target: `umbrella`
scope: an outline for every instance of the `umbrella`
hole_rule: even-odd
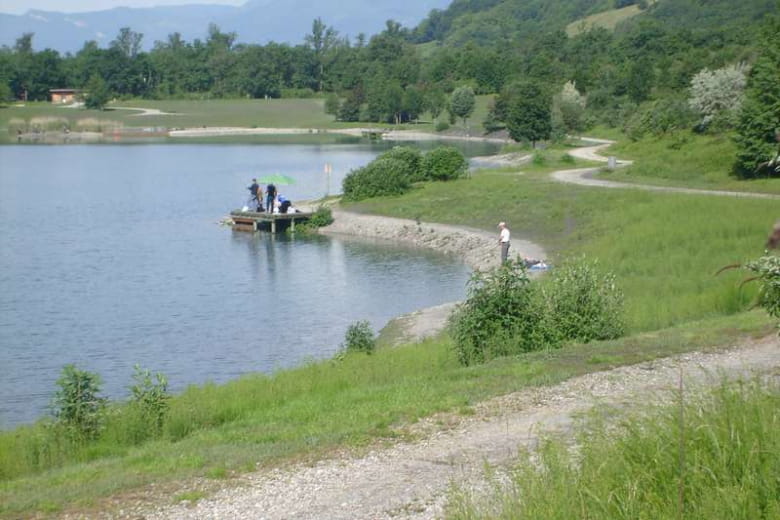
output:
[[[286,185],[290,185],[295,184],[295,179],[286,175],[278,174],[268,175],[258,178],[258,182],[265,184]]]

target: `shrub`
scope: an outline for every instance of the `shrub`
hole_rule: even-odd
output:
[[[691,128],[695,119],[695,114],[686,101],[679,99],[663,99],[647,105],[636,113],[625,123],[624,130],[629,137],[635,141],[642,139],[645,135],[650,134],[656,136],[662,136],[676,131]]]
[[[106,403],[105,398],[99,397],[102,382],[99,374],[83,371],[71,363],[64,367],[61,375],[56,383],[59,387],[53,402],[53,413],[58,422],[70,430],[78,439],[93,439],[97,437],[101,426]]]
[[[747,263],[745,267],[749,270],[755,273],[755,277],[760,283],[758,304],[765,308],[769,315],[775,318],[780,318],[780,257],[771,255],[767,255],[755,260]]]
[[[281,97],[287,99],[293,98],[302,99],[306,99],[315,97],[314,91],[310,88],[291,88],[287,89],[281,89]]]
[[[341,102],[337,94],[333,93],[327,95],[324,102],[324,110],[326,114],[336,116],[340,110]]]
[[[342,348],[348,352],[360,352],[371,353],[375,348],[376,339],[368,321],[362,320],[350,325],[345,334],[345,339]]]
[[[390,158],[381,158],[373,161],[364,167],[353,170],[341,181],[345,200],[360,200],[372,197],[388,195],[398,195],[407,191],[411,185],[406,174],[407,165],[398,159]]]
[[[437,180],[449,180],[458,178],[464,175],[468,169],[468,162],[464,156],[457,148],[451,147],[439,147],[428,152],[423,158],[421,167],[426,178]]]
[[[465,365],[483,362],[495,357],[542,349],[552,341],[547,325],[544,310],[538,303],[538,298],[528,277],[524,262],[510,261],[491,271],[474,273],[469,281],[466,299],[450,317],[449,330],[454,342],[459,361]]]
[[[705,68],[695,75],[691,81],[691,95],[689,101],[689,105],[700,117],[698,129],[720,131],[734,127],[744,98],[744,92],[746,81],[746,67],[742,64],[728,66],[712,71]]]
[[[496,357],[558,347],[565,341],[574,340],[585,342],[619,337],[624,331],[622,312],[623,295],[616,287],[612,274],[600,274],[595,265],[582,259],[565,263],[554,271],[549,281],[533,283],[529,280],[524,263],[510,260],[497,269],[485,273],[475,272],[469,283],[467,299],[451,316],[449,326],[460,363],[467,365],[483,362]]]
[[[133,378],[135,382],[130,388],[132,395],[131,406],[137,409],[146,424],[155,434],[161,432],[164,419],[169,407],[168,381],[164,375],[160,373],[155,374],[154,381],[149,370],[141,369],[140,365],[135,365]]]
[[[435,124],[435,131],[438,132],[442,132],[447,130],[451,127],[450,126],[449,122],[445,121],[440,121]]]
[[[543,284],[543,294],[553,326],[562,340],[575,340],[583,342],[617,338],[624,334],[625,328],[622,314],[623,294],[615,283],[615,277],[610,273],[600,273],[595,262],[589,262],[583,259],[565,262],[552,272],[548,283]]]
[[[424,172],[421,167],[423,156],[419,149],[411,146],[396,146],[378,156],[379,159],[392,159],[397,160],[404,164],[405,170],[405,174],[408,178],[410,182],[415,182],[425,180]]]
[[[296,227],[297,231],[304,233],[312,233],[319,228],[330,225],[333,221],[332,211],[330,207],[320,205],[314,212],[308,221],[303,222]]]

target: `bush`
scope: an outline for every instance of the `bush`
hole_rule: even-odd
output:
[[[362,320],[350,325],[345,334],[345,339],[341,348],[348,352],[360,352],[371,353],[375,348],[376,341],[372,330],[368,321]]]
[[[425,180],[424,172],[421,167],[423,156],[419,149],[409,146],[396,146],[391,149],[379,155],[378,159],[392,159],[397,160],[404,164],[405,170],[405,174],[410,182],[415,182]]]
[[[310,88],[291,88],[287,89],[281,89],[281,97],[287,99],[293,98],[300,99],[306,99],[315,97],[314,91]]]
[[[80,370],[75,365],[69,364],[64,367],[61,375],[56,383],[59,387],[53,402],[53,414],[60,424],[64,426],[78,439],[89,440],[97,437],[101,427],[106,403],[106,399],[99,396],[102,382],[99,374]]]
[[[330,207],[320,205],[312,215],[308,221],[303,222],[296,227],[296,231],[303,233],[313,233],[316,229],[330,225],[333,221],[332,211]]]
[[[155,374],[154,381],[149,370],[143,370],[139,365],[135,365],[133,378],[136,383],[130,387],[132,395],[131,406],[137,410],[143,419],[150,433],[159,434],[162,430],[163,422],[169,406],[168,382],[165,376],[160,373]]]
[[[696,118],[695,114],[686,101],[679,99],[662,99],[646,106],[634,114],[624,125],[624,132],[634,141],[640,140],[646,135],[662,136],[676,131],[691,128]]]
[[[371,197],[402,194],[409,189],[410,183],[407,174],[407,165],[398,159],[390,158],[381,158],[373,161],[364,167],[353,170],[346,176],[342,182],[343,195],[346,200],[360,200]]]
[[[447,130],[451,127],[450,126],[449,122],[445,121],[440,121],[435,124],[435,131],[438,132],[442,132]]]
[[[553,327],[562,340],[575,340],[584,342],[617,338],[625,332],[625,326],[622,314],[623,295],[615,282],[615,277],[610,273],[602,274],[597,268],[597,263],[580,260],[566,262],[552,272],[548,283],[543,284],[543,297],[546,303]]]
[[[454,342],[459,361],[465,365],[484,362],[496,357],[541,349],[550,343],[549,330],[547,326],[544,308],[538,305],[538,297],[528,277],[524,262],[509,261],[494,270],[486,272],[475,272],[468,283],[467,298],[450,317],[449,330]]]
[[[777,256],[767,255],[746,264],[747,269],[755,273],[755,278],[760,282],[759,297],[759,305],[765,308],[771,317],[780,318],[780,257]]]
[[[464,175],[468,169],[468,162],[464,156],[457,148],[451,147],[440,147],[428,152],[423,158],[421,166],[426,178],[434,180],[449,180],[458,178]]]
[[[547,282],[531,283],[523,262],[508,261],[500,267],[486,273],[475,272],[469,283],[467,299],[451,316],[449,326],[460,363],[467,365],[483,362],[496,357],[559,347],[564,341],[575,340],[585,342],[619,337],[625,330],[622,314],[623,295],[617,288],[613,275],[598,273],[595,264],[583,260],[565,263],[553,272],[551,279]]]

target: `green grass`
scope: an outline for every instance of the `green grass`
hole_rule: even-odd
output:
[[[9,122],[14,119],[29,121],[34,118],[62,118],[68,121],[71,128],[76,128],[78,121],[90,119],[115,122],[125,128],[156,128],[245,127],[334,129],[360,127],[394,128],[429,132],[433,130],[433,124],[427,114],[422,115],[419,122],[399,125],[361,122],[349,123],[338,122],[324,112],[323,99],[282,99],[260,100],[243,99],[211,100],[169,100],[157,101],[140,99],[122,101],[111,105],[103,111],[64,107],[42,102],[27,103],[23,106],[11,106],[0,108],[0,142],[15,142],[15,132],[9,132]],[[472,135],[481,135],[483,131],[481,124],[487,114],[491,96],[477,96],[475,110],[467,125]],[[169,113],[168,115],[139,115],[139,111],[114,109],[116,107],[130,107],[156,109]],[[456,130],[466,130],[459,120],[452,128]]]
[[[538,172],[531,167],[522,175],[510,170],[478,173],[471,179],[422,185],[405,196],[376,199],[346,206],[353,210],[427,221],[464,225],[494,232],[498,220],[508,221],[514,235],[529,238],[543,245],[553,263],[564,256],[584,254],[599,261],[604,268],[614,272],[625,292],[628,325],[632,331],[651,330],[710,316],[731,314],[746,309],[754,294],[752,287],[737,288],[742,275],[734,271],[715,277],[714,273],[723,266],[761,256],[768,231],[777,217],[777,201],[737,199],[722,197],[653,193],[634,190],[609,190],[582,187],[552,182],[544,172],[554,166],[554,159]]]
[[[0,433],[0,518],[18,518],[40,512],[82,511],[87,515],[111,507],[110,497],[130,496],[152,483],[161,490],[159,499],[181,495],[174,482],[203,476],[213,488],[232,475],[288,460],[321,456],[336,447],[345,446],[360,450],[378,441],[410,436],[404,426],[437,412],[463,413],[483,399],[536,385],[553,384],[576,375],[689,350],[730,345],[745,335],[766,335],[773,326],[762,312],[691,323],[681,327],[633,336],[624,340],[569,346],[556,351],[529,354],[473,367],[460,367],[449,339],[430,340],[423,343],[381,350],[372,355],[349,355],[344,360],[319,362],[271,376],[249,376],[227,384],[193,387],[173,399],[164,439],[133,447],[121,445],[111,432],[117,430],[109,424],[102,440],[82,450],[68,453],[75,459],[56,468],[37,470],[29,465],[34,455],[56,447],[46,441],[46,430],[42,425]]]
[[[574,37],[593,28],[602,28],[612,31],[621,22],[644,12],[635,4],[618,9],[613,9],[591,15],[579,20],[577,20],[567,25],[566,32],[569,37]],[[652,4],[656,0],[651,0],[647,3]]]
[[[650,137],[634,142],[623,140],[609,148],[604,155],[614,155],[621,159],[635,160],[635,164],[630,167],[602,174],[601,178],[616,180],[624,182],[738,191],[745,191],[780,194],[780,178],[751,180],[741,180],[729,174],[736,154],[736,147],[730,135],[701,135],[686,131],[681,131],[672,136]]]
[[[524,453],[512,474],[510,486],[496,485],[493,496],[476,499],[463,492],[455,492],[446,518],[455,520],[500,518],[504,520],[594,518],[609,520],[677,518],[709,520],[768,520],[780,517],[780,496],[777,489],[779,468],[777,455],[780,449],[780,385],[755,380],[736,383],[723,382],[715,391],[703,396],[686,395],[682,405],[677,394],[677,405],[646,409],[610,428],[596,418],[580,430],[577,456],[573,455],[565,443],[557,440],[548,440],[535,455]]]

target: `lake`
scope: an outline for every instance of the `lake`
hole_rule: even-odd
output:
[[[464,297],[469,270],[460,259],[394,245],[338,238],[239,233],[217,223],[223,216],[246,201],[251,178],[277,172],[296,178],[295,185],[280,187],[280,192],[294,201],[339,192],[342,178],[351,169],[367,163],[383,148],[379,145],[359,144],[283,145],[240,143],[236,144],[182,144],[27,146],[0,146],[0,429],[31,422],[46,414],[63,366],[69,363],[101,375],[105,395],[115,400],[127,397],[134,364],[167,375],[173,392],[206,381],[223,382],[250,372],[271,372],[335,354],[350,323],[366,318],[376,331],[396,315]],[[326,162],[334,171],[329,181],[323,172]]]

